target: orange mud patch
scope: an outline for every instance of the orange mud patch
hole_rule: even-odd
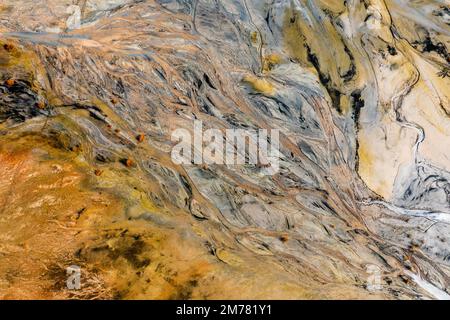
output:
[[[11,142],[1,142],[0,147],[0,299],[55,299],[67,297],[65,290],[65,269],[72,264],[80,264],[76,257],[76,251],[86,237],[80,228],[93,222],[103,215],[110,215],[114,208],[120,208],[118,201],[108,194],[84,189],[82,185],[86,176],[75,166],[64,159],[59,151],[50,149],[43,140],[22,138]],[[100,290],[102,280],[97,279]]]
[[[242,298],[255,296],[302,297],[307,294],[295,284],[273,290],[274,275],[265,275],[261,268],[245,258],[229,258],[230,253],[221,249],[217,255],[223,258],[219,261],[209,252],[204,239],[194,231],[200,227],[188,222],[186,216],[174,212],[168,217],[162,212],[155,212],[153,218],[129,218],[125,213],[134,200],[132,192],[125,198],[121,198],[114,188],[125,188],[126,181],[116,181],[117,187],[100,189],[98,182],[104,177],[95,175],[93,168],[81,160],[78,153],[57,149],[46,138],[30,135],[19,137],[7,135],[0,138],[0,299],[189,299]],[[69,290],[66,286],[66,269],[73,265],[81,266],[81,290]]]

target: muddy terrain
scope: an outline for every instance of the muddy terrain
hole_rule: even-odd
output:
[[[0,299],[450,299],[450,9],[448,1],[357,0],[2,0],[0,4]],[[173,132],[181,128],[193,132],[195,120],[203,122],[204,129],[280,129],[279,170],[272,175],[265,165],[177,164],[172,160]],[[66,286],[68,266],[81,267],[81,289],[72,290]]]

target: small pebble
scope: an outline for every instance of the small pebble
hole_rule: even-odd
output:
[[[132,167],[134,164],[133,160],[131,159],[126,159],[125,161],[125,165],[128,167]]]
[[[3,45],[4,49],[9,52],[13,50],[14,49],[14,45],[12,44],[7,43]]]
[[[145,139],[145,135],[143,134],[139,134],[136,138],[138,142],[142,143],[142,141],[143,143]]]

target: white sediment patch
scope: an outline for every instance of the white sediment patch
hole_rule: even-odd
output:
[[[423,279],[419,276],[411,272],[406,270],[405,273],[415,281],[417,285],[423,289],[436,299],[441,300],[450,300],[450,295],[444,291],[438,288],[429,282]]]
[[[363,205],[380,205],[385,207],[391,211],[401,215],[404,215],[416,217],[423,217],[428,219],[445,223],[450,224],[450,216],[448,213],[438,212],[434,212],[426,210],[412,209],[408,209],[396,206],[387,202],[383,201],[375,200],[377,201],[362,202]]]

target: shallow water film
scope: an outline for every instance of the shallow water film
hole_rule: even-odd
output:
[[[0,299],[450,299],[450,34],[450,8],[448,0],[406,1],[402,0],[0,0]]]

